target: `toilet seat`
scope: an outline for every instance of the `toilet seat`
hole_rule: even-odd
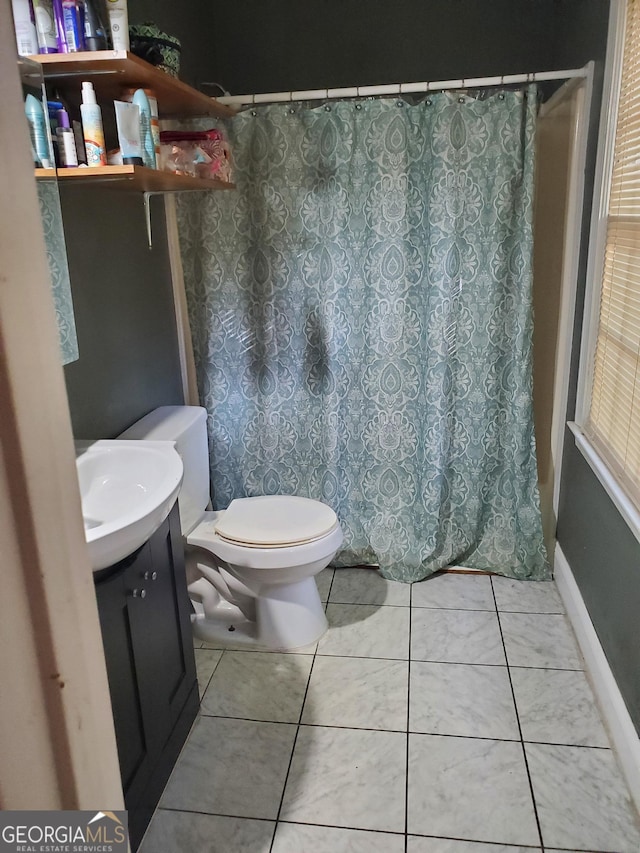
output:
[[[215,526],[215,534],[228,543],[239,546],[254,548],[278,548],[291,547],[312,543],[329,535],[338,525],[337,516],[331,508],[321,502],[297,496],[283,496],[278,495],[253,497],[234,500],[220,516]]]

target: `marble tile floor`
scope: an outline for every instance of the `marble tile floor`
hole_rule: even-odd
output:
[[[480,574],[440,574],[413,586],[389,582],[371,569],[327,569],[317,578],[331,628],[316,646],[291,654],[259,652],[195,643],[202,707],[141,846],[141,853],[531,853],[535,851],[639,853],[640,825],[597,709],[582,660],[554,583],[521,582]]]

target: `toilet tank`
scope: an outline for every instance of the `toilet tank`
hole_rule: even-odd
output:
[[[210,501],[209,459],[206,421],[207,417],[205,408],[190,406],[164,406],[154,410],[135,423],[120,435],[120,439],[153,440],[161,440],[174,441],[176,449],[182,459],[184,470],[183,481],[178,500],[182,533],[185,537],[199,521]]]

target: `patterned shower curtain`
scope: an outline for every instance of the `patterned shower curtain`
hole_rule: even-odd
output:
[[[346,541],[334,565],[378,564],[386,578],[410,582],[452,564],[492,570],[513,577],[537,579],[549,577],[541,532],[532,411],[532,207],[536,95],[533,87],[527,92],[499,92],[483,100],[452,93],[436,94],[413,106],[403,100],[348,101],[317,106],[285,104],[252,109],[236,116],[227,127],[235,157],[237,191],[182,197],[179,204],[180,234],[201,401],[208,409],[214,507],[223,508],[235,497],[277,493],[309,496],[332,505],[342,524]]]

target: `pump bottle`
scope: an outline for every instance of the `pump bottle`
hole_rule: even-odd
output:
[[[83,131],[88,167],[107,166],[107,161],[101,111],[96,101],[96,97],[93,85],[90,81],[84,81],[82,85],[82,103],[80,107],[83,127]]]

